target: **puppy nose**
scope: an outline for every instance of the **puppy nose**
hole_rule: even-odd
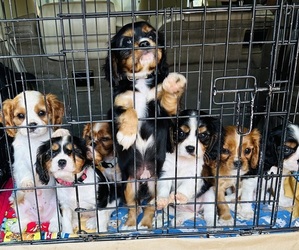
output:
[[[151,44],[147,41],[143,41],[139,43],[139,47],[149,47],[150,45]]]
[[[34,131],[37,127],[37,123],[36,122],[32,122],[28,124],[30,131]]]
[[[196,147],[192,146],[188,145],[190,146],[186,146],[186,151],[191,154],[192,153],[194,153],[195,149],[195,148]]]
[[[62,169],[66,166],[66,162],[68,162],[64,159],[60,159],[58,162],[59,169],[60,168]]]
[[[235,162],[234,160],[234,167],[237,169],[242,167],[242,162],[240,160],[236,160]]]

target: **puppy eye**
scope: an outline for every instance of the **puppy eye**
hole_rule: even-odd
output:
[[[230,153],[231,152],[227,149],[223,148],[222,147],[221,154],[224,154],[229,155]]]
[[[21,113],[20,113],[18,114],[17,115],[18,119],[21,119],[19,120],[24,119],[25,119],[25,115]]]
[[[46,114],[47,113],[43,110],[41,110],[38,112],[38,116],[41,117],[45,116]]]
[[[155,32],[151,32],[147,34],[147,38],[148,38],[154,41],[156,40],[156,36]]]
[[[253,151],[249,148],[247,148],[244,150],[244,154],[247,155],[251,153]]]
[[[112,140],[108,137],[105,137],[101,138],[101,141],[106,142]]]
[[[132,38],[130,37],[124,37],[122,42],[123,46],[127,47],[132,45],[133,43]]]
[[[180,130],[179,132],[178,130],[178,138],[180,139],[184,139],[186,137],[186,133]]]
[[[198,139],[201,141],[203,141],[207,139],[208,137],[208,133],[199,133],[198,135]]]
[[[294,149],[287,146],[284,146],[284,153],[285,155],[289,155],[293,153],[294,151]]]

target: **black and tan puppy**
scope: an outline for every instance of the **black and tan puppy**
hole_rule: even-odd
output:
[[[155,181],[159,176],[163,165],[170,140],[170,116],[176,115],[180,98],[184,92],[186,80],[183,75],[176,73],[168,74],[163,38],[151,25],[145,22],[137,22],[123,26],[111,41],[111,57],[107,57],[105,68],[106,78],[113,86],[114,100],[112,115],[115,120],[116,148],[119,164],[122,174],[122,179],[127,182],[124,186],[124,197],[129,210],[128,218],[125,224],[126,227],[135,227],[138,210],[135,207],[143,201],[147,201],[148,205],[144,208],[144,215],[139,225],[143,227],[151,228],[155,208],[153,204],[155,193]]]

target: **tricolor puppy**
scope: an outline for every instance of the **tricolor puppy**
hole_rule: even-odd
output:
[[[115,191],[115,185],[109,184],[107,179],[99,169],[92,167],[92,163],[87,157],[87,149],[85,140],[69,135],[52,138],[41,145],[38,150],[36,165],[36,169],[41,181],[45,184],[52,180],[56,181],[58,198],[62,215],[62,232],[73,233],[74,228],[78,227],[78,211],[81,216],[85,216],[89,218],[86,222],[86,229],[96,229],[100,232],[106,232],[110,217],[117,203],[117,199]],[[98,221],[96,213],[98,211]]]
[[[174,132],[175,149],[173,153],[167,153],[165,162],[163,166],[161,175],[157,184],[157,209],[165,208],[169,204],[184,204],[191,203],[188,205],[180,205],[176,207],[176,223],[181,224],[186,220],[195,217],[193,216],[203,210],[204,218],[208,226],[214,225],[214,216],[216,212],[216,207],[213,203],[215,202],[215,194],[212,188],[208,187],[202,175],[202,172],[205,161],[218,144],[219,138],[219,129],[220,125],[217,119],[211,117],[201,116],[198,110],[184,110],[179,115],[177,127]]]
[[[38,189],[33,193],[33,188],[43,186],[36,175],[34,166],[36,158],[36,152],[41,143],[49,139],[56,127],[55,125],[60,125],[62,121],[64,112],[64,105],[59,101],[55,95],[51,94],[44,95],[37,91],[24,91],[18,95],[13,99],[8,99],[3,102],[2,106],[3,112],[2,123],[5,124],[8,135],[14,138],[12,146],[14,151],[13,174],[15,185],[18,189],[14,195],[10,199],[14,204],[18,215],[19,222],[13,225],[11,229],[14,232],[19,232],[24,230],[28,222],[41,220],[40,222],[50,221],[50,231],[58,231],[57,212],[55,204],[55,191],[52,189]],[[39,205],[39,215],[37,212],[37,201]],[[20,187],[24,190],[19,190]]]
[[[268,178],[263,179],[264,184],[263,185],[270,194],[275,197],[279,199],[279,206],[285,207],[289,207],[293,205],[293,199],[285,196],[284,188],[284,184],[286,177],[295,171],[299,171],[299,127],[297,124],[293,124],[289,123],[284,131],[283,126],[279,126],[271,130],[269,134],[266,146],[266,150],[264,163],[264,176]],[[278,184],[280,180],[281,182],[280,188],[278,191]],[[282,169],[283,170],[279,171],[280,164],[282,164]],[[285,136],[283,141],[284,132],[285,132]],[[272,176],[272,180],[268,177]]]
[[[125,227],[135,227],[137,217],[136,202],[138,206],[141,201],[147,201],[149,205],[145,207],[140,226],[151,228],[154,211],[153,201],[155,194],[155,180],[160,174],[167,151],[171,149],[169,128],[171,124],[170,116],[176,115],[180,99],[185,89],[186,81],[184,76],[176,73],[168,74],[163,38],[151,25],[145,22],[137,22],[123,26],[110,42],[111,57],[107,57],[105,66],[106,78],[113,86],[113,118],[116,122],[116,150],[123,181],[128,181],[124,186],[124,195],[126,203],[129,208],[129,212]]]
[[[248,129],[244,128],[244,134],[239,134],[237,126],[228,126],[224,128],[224,138],[220,158],[220,163],[215,162],[211,169],[212,169],[213,175],[217,178],[214,183],[215,187],[218,205],[219,224],[228,225],[233,224],[233,219],[230,213],[230,209],[225,196],[227,190],[231,189],[235,191],[238,190],[241,202],[240,214],[249,212],[252,216],[251,204],[242,203],[244,200],[248,201],[248,194],[253,192],[254,188],[243,181],[244,176],[258,167],[259,154],[260,150],[260,133],[256,128],[249,132]],[[219,164],[219,169],[215,166]],[[238,189],[242,187],[242,190]]]
[[[87,123],[84,127],[83,132],[83,137],[86,141],[88,149],[88,158],[94,162],[97,168],[99,168],[110,181],[121,181],[121,175],[119,167],[117,163],[117,157],[115,156],[115,152],[113,146],[113,141],[112,136],[111,125],[107,122],[95,122],[91,123]]]

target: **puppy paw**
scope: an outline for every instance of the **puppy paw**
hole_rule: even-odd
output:
[[[121,132],[118,132],[116,136],[118,142],[123,148],[123,150],[125,150],[129,148],[131,146],[132,146],[136,139],[136,133],[133,133],[129,135],[130,134],[125,134]]]
[[[86,222],[86,229],[91,230],[91,229],[95,229],[97,226],[97,221],[96,217],[93,217],[89,218]]]
[[[169,198],[167,197],[158,197],[157,200],[157,209],[160,210],[168,206],[169,202]]]
[[[234,225],[234,221],[233,218],[227,219],[228,220],[221,218],[218,220],[218,225],[223,226],[233,226]]]
[[[162,84],[164,90],[171,94],[177,95],[178,97],[181,96],[184,91],[185,87],[187,81],[185,77],[181,74],[173,72],[174,73],[170,73],[164,80]]]
[[[243,219],[248,220],[253,219],[254,215],[254,212],[251,207],[251,204],[243,204],[238,211],[238,217],[239,217]]]
[[[282,196],[284,197],[280,197],[279,204],[279,206],[284,207],[292,207],[293,205],[293,199],[292,199],[288,197]]]
[[[20,184],[20,187],[25,189],[29,189],[27,190],[23,190],[26,191],[30,191],[30,192],[34,190],[30,189],[34,187],[34,183],[32,179],[26,178],[27,179],[23,179]]]
[[[118,131],[116,137],[117,140],[120,145],[123,146],[123,150],[125,150],[132,146],[136,139],[138,128],[138,119],[136,111],[133,109],[127,109],[118,119]]]
[[[175,197],[176,201],[176,203],[181,204],[186,204],[188,201],[188,197],[185,195],[181,193],[177,193]]]

